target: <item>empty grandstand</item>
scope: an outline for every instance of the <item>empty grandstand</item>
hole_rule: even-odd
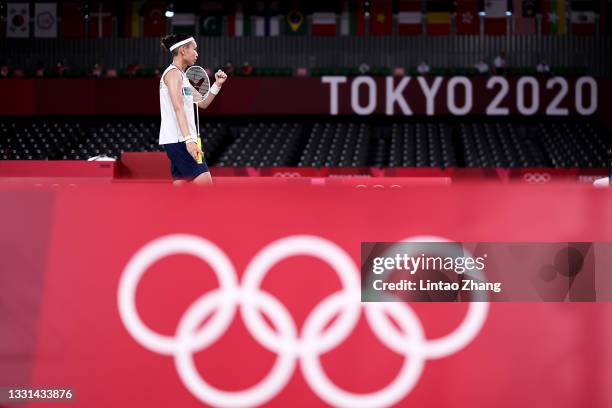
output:
[[[435,121],[416,120],[402,121],[318,120],[288,122],[231,120],[202,124],[207,162],[214,166],[251,167],[436,167],[444,168],[461,167],[491,167],[510,168],[533,167],[570,168],[601,168],[606,166],[606,150],[610,142],[609,133],[596,123],[564,120],[524,123],[507,120]],[[119,119],[111,121],[94,118],[63,121],[54,118],[36,120],[5,120],[0,123],[0,160],[85,160],[93,156],[105,155],[120,160],[122,152],[145,152],[162,151],[157,143],[159,124],[157,120],[144,118],[138,121]]]

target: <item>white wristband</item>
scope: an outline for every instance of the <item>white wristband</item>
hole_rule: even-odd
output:
[[[192,137],[187,137],[189,138],[185,138],[184,142],[187,144],[187,143],[194,142],[195,144],[196,140]]]
[[[212,95],[216,95],[220,92],[221,88],[215,83],[211,86],[210,91],[210,93],[214,94]]]

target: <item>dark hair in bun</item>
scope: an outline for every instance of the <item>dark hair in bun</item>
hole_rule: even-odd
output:
[[[175,44],[179,42],[187,39],[191,37],[192,36],[187,34],[181,33],[177,34],[170,34],[165,36],[161,38],[161,45],[163,49],[169,52],[170,52],[170,47]],[[178,49],[173,50],[173,55],[177,55],[178,51]]]

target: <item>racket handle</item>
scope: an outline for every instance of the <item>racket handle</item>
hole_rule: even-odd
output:
[[[611,188],[612,187],[612,146],[608,152],[608,184]]]
[[[198,148],[198,153],[197,162],[198,164],[202,164],[203,163],[202,150],[202,143],[201,138],[198,134],[197,142]]]

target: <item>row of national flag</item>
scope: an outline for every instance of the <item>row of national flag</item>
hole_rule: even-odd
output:
[[[401,0],[374,0],[352,1],[328,0],[328,7],[322,7],[318,4],[290,7],[279,6],[279,1],[235,2],[224,15],[222,6],[209,6],[209,10],[200,9],[199,28],[197,16],[193,12],[174,15],[172,31],[195,33],[211,36],[227,35],[232,36],[245,36],[310,35],[317,36],[360,35],[449,35],[454,33],[462,35],[478,35],[482,31],[485,35],[532,34],[539,32],[545,35],[568,34],[587,35],[595,33],[597,15],[602,33],[610,33],[612,28],[612,0]]]
[[[203,1],[184,9],[176,8],[171,18],[165,17],[171,3],[167,1],[147,0],[149,1],[101,2],[70,1],[54,3],[8,2],[5,7],[6,15],[1,17],[1,32],[8,37],[26,38],[31,36],[44,38],[67,37],[160,37],[169,32],[183,32],[208,36],[263,36],[296,35],[330,36],[345,35],[478,35],[482,32],[486,35],[524,34],[563,35],[594,35],[599,27],[602,34],[612,34],[612,0],[364,0],[360,1],[328,0],[326,4],[294,1]]]
[[[30,2],[6,2],[6,16],[2,16],[2,33],[8,37],[19,38],[35,37],[48,38],[65,37],[69,38],[88,37],[95,38],[110,37],[116,35],[123,37],[138,37],[142,36],[161,37],[168,32],[168,26],[165,14],[167,7],[167,1],[148,1],[102,2],[67,1],[55,3],[34,3],[32,7]]]
[[[612,0],[443,0],[398,0],[394,2],[390,0],[371,0],[369,32],[374,35],[388,35],[396,33],[402,35],[448,35],[454,33],[462,35],[478,35],[482,31],[485,35],[528,34],[561,35],[571,33],[575,35],[592,35],[596,33],[597,19],[602,34],[612,34]],[[393,28],[393,12],[396,12],[397,30]]]

